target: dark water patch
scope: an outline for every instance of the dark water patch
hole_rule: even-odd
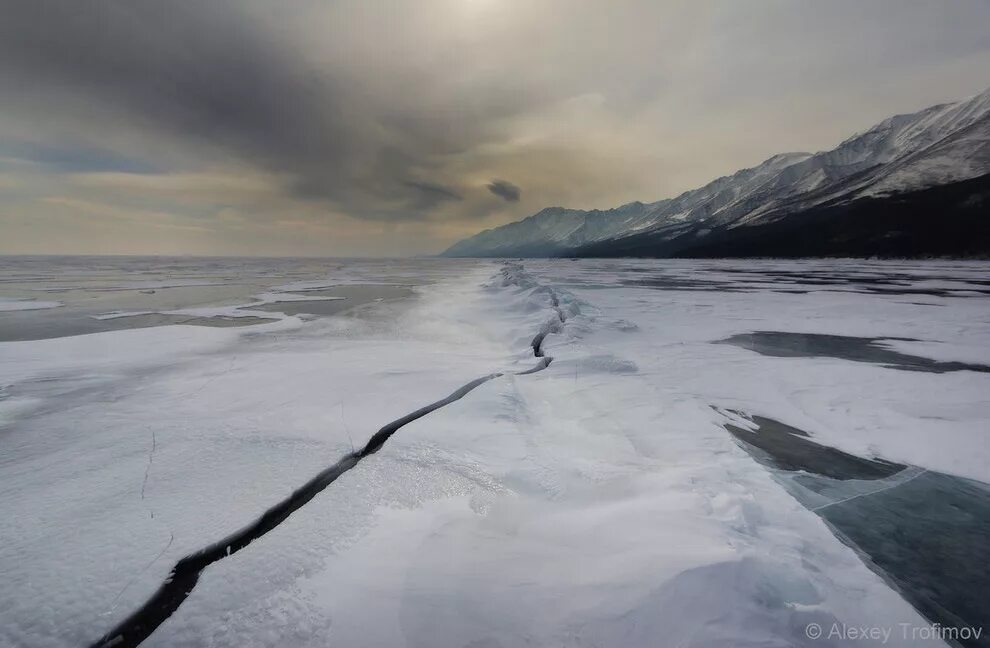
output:
[[[324,288],[293,291],[307,296],[342,297],[358,302],[365,302],[380,299],[396,299],[410,296],[415,293],[410,286],[382,284],[350,284]]]
[[[923,616],[948,628],[984,628],[980,639],[958,641],[963,646],[990,646],[990,559],[990,489],[984,484],[936,472],[926,472],[893,488],[824,507],[818,511],[839,533],[843,540],[867,556],[881,575],[888,579]]]
[[[898,352],[882,345],[882,341],[919,341],[911,338],[883,337],[861,337],[775,331],[758,331],[751,333],[734,335],[717,343],[732,344],[767,356],[778,357],[828,357],[866,363],[877,364],[893,369],[939,373],[962,371],[990,372],[990,366],[959,362],[944,362]]]
[[[378,301],[392,300],[408,297],[414,294],[412,289],[404,286],[365,284],[357,284],[330,288],[299,291],[299,293],[308,297],[325,297],[329,299],[293,301],[280,301],[254,306],[245,306],[243,309],[282,313],[286,315],[306,314],[326,316],[335,315],[359,306]]]
[[[227,327],[248,326],[277,321],[276,319],[250,316],[242,317],[220,316],[202,316],[154,313],[121,316],[108,319],[96,319],[90,316],[75,313],[67,317],[32,318],[0,316],[0,342],[15,341],[32,341],[104,332],[182,324],[187,325],[215,327]]]
[[[249,300],[251,293],[266,289],[262,284],[241,281],[219,284],[143,288],[115,288],[104,286],[65,289],[58,293],[58,300],[64,302],[64,307],[42,311],[23,311],[0,314],[0,341],[23,341],[48,339],[136,328],[145,328],[179,323],[206,326],[242,326],[270,321],[266,318],[225,323],[222,319],[165,313],[204,306],[234,306]],[[106,319],[100,319],[101,315],[114,312],[131,312],[148,314]]]
[[[178,324],[224,328],[228,327],[249,326],[277,321],[276,319],[251,316],[227,316],[223,315],[209,316],[196,316],[159,314],[153,314],[139,315],[115,318],[109,321],[126,320],[134,320],[126,323],[128,328],[149,327]]]
[[[757,429],[752,431],[727,423],[725,427],[754,459],[772,469],[772,473],[799,502],[826,520],[837,537],[863,557],[865,564],[882,577],[928,620],[946,629],[983,628],[983,633],[979,638],[961,636],[955,646],[990,646],[990,584],[990,487],[980,482],[877,459],[861,458],[811,441],[808,433],[769,418],[732,412],[753,422]]]
[[[727,281],[685,279],[671,276],[673,277],[657,277],[653,278],[620,280],[620,283],[624,286],[650,288],[660,290],[723,292],[730,293],[751,292],[752,288],[743,284]]]
[[[313,300],[274,302],[255,306],[244,307],[245,310],[275,312],[287,315],[320,315],[327,316],[336,314],[357,306],[347,299],[328,300]]]
[[[371,299],[392,299],[410,294],[409,286],[433,283],[463,269],[476,267],[478,262],[422,259],[408,260],[348,260],[279,258],[53,257],[0,257],[0,284],[4,297],[36,297],[45,293],[53,293],[64,306],[43,311],[0,312],[0,342],[57,338],[137,327],[140,319],[99,320],[92,317],[109,312],[171,313],[200,307],[241,306],[250,303],[253,295],[274,290],[291,282],[304,282],[317,288],[317,292],[302,289],[301,295],[350,297],[353,304],[366,299],[352,292],[377,291]],[[332,286],[338,275],[368,284]]]
[[[806,432],[769,418],[754,415],[751,419],[758,429],[752,430],[726,423],[725,428],[736,438],[748,446],[759,449],[761,453],[753,454],[759,461],[780,470],[808,472],[838,480],[870,480],[886,478],[903,470],[906,466],[881,460],[861,458],[812,441]]]
[[[983,282],[967,278],[940,276],[929,276],[905,274],[894,274],[886,276],[873,276],[854,273],[846,275],[819,272],[806,274],[794,271],[778,271],[764,275],[775,281],[792,283],[846,288],[843,292],[859,292],[886,295],[927,295],[939,297],[980,296],[990,294],[990,290],[986,289]],[[919,284],[933,281],[944,281],[959,285],[955,287],[924,286]],[[977,294],[971,295],[959,295],[959,291],[969,291]]]
[[[886,288],[873,287],[867,288],[867,292],[874,294],[899,296],[914,295],[924,295],[940,297],[972,298],[984,297],[990,295],[990,290],[979,288],[963,287],[955,288],[923,288],[919,287],[899,288]]]
[[[886,295],[926,295],[938,297],[981,297],[990,295],[987,282],[982,280],[940,275],[922,275],[895,272],[885,275],[870,274],[853,271],[848,273],[820,270],[793,270],[746,268],[720,268],[706,268],[689,276],[678,273],[666,273],[644,268],[623,268],[622,273],[633,274],[632,278],[619,278],[621,285],[677,291],[705,291],[739,293],[759,292],[767,289],[782,293],[802,294],[824,290],[831,292]],[[944,281],[956,284],[952,287],[918,285],[934,281]],[[641,276],[651,272],[654,276]]]

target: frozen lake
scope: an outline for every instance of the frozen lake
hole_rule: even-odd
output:
[[[871,646],[876,641],[807,636],[809,624],[892,628],[887,645],[952,645],[953,637],[911,629],[990,627],[990,549],[990,262],[526,260],[382,260],[6,257],[0,268],[0,646],[80,646],[115,638],[148,646]],[[176,587],[160,589],[178,560],[192,556],[176,571]],[[988,645],[985,632],[961,645]]]

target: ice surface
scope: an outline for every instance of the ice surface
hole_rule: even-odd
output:
[[[872,288],[887,280],[908,289],[925,281],[946,281],[954,289],[978,289],[986,264],[557,261],[505,267],[496,262],[346,262],[323,278],[273,279],[274,292],[367,283],[418,285],[415,299],[373,303],[347,316],[277,322],[235,329],[172,326],[0,344],[0,406],[10,405],[0,431],[0,513],[5,521],[0,549],[0,646],[77,646],[93,642],[149,597],[177,559],[248,523],[315,473],[366,441],[376,429],[494,370],[506,374],[401,429],[388,443],[264,537],[206,569],[188,599],[145,643],[150,646],[619,646],[818,646],[858,644],[806,638],[806,624],[927,625],[925,620],[725,432],[726,410],[753,412],[807,431],[813,440],[845,451],[987,481],[990,377],[975,372],[919,373],[833,358],[769,357],[714,341],[758,330],[920,340],[953,349],[943,357],[916,343],[899,351],[940,360],[966,360],[966,349],[986,349],[990,338],[987,296],[877,294]],[[547,369],[517,376],[537,364],[531,343],[540,330]],[[214,314],[237,304],[204,307]]]
[[[59,307],[63,305],[60,301],[39,301],[32,299],[8,298],[0,297],[0,312],[32,310],[39,310]]]

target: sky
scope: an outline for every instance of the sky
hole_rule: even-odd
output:
[[[375,0],[0,0],[0,254],[82,254],[404,256],[438,253],[458,239],[553,206],[601,208],[671,197],[782,152],[823,150],[889,116],[977,94],[990,84],[990,0]]]

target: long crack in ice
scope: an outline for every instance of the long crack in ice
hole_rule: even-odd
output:
[[[363,459],[379,451],[393,434],[406,425],[430,413],[462,398],[477,387],[506,374],[495,372],[478,378],[465,384],[446,397],[397,419],[379,429],[360,450],[347,454],[337,462],[319,473],[285,499],[270,508],[255,521],[217,542],[184,557],[178,561],[157,591],[139,608],[93,644],[93,648],[124,648],[139,645],[173,614],[191,593],[198,581],[200,575],[206,567],[235,553],[275,528]],[[533,353],[540,361],[532,368],[512,374],[527,375],[546,369],[552,361],[551,357],[545,356],[541,347],[546,334],[560,331],[566,317],[553,290],[548,289],[555,316],[542,327],[532,343]],[[508,265],[502,272],[509,279],[513,273],[523,273],[522,266]]]

